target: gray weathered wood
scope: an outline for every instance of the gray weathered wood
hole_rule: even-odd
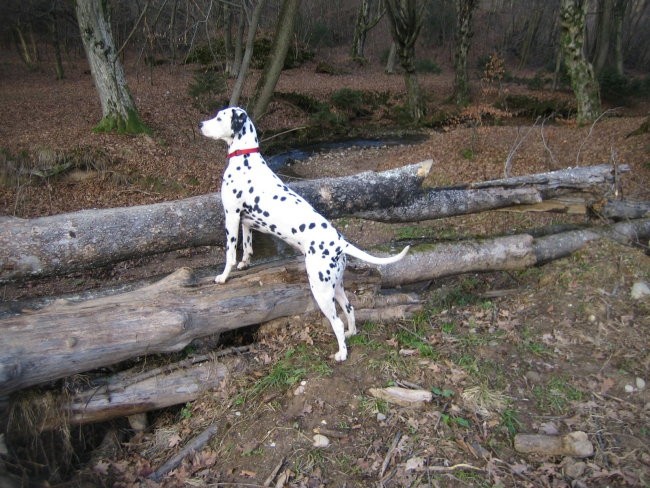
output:
[[[301,259],[255,267],[248,271],[235,273],[225,285],[215,285],[210,278],[195,280],[190,270],[182,269],[152,285],[126,293],[75,303],[61,300],[41,309],[0,320],[0,394],[6,393],[73,374],[113,364],[140,355],[179,351],[193,339],[257,323],[317,310],[310,293]],[[567,255],[596,239],[608,237],[625,242],[637,242],[650,237],[650,218],[634,222],[567,232],[535,239],[528,235],[511,236],[480,241],[416,246],[401,262],[376,269],[354,260],[348,268],[346,286],[353,305],[359,308],[372,308],[358,295],[377,294],[378,286],[395,286],[459,273],[519,269]]]
[[[32,219],[6,219],[0,229],[0,282],[38,276],[64,274],[129,259],[183,248],[222,244],[225,238],[223,212],[220,195],[215,193],[177,201],[139,206],[82,211]],[[432,160],[379,173],[367,172],[352,176],[299,182],[291,186],[302,195],[321,213],[332,218],[364,210],[399,204],[420,191],[421,184],[431,168]]]

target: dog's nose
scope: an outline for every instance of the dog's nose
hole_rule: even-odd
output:
[[[201,120],[198,124],[199,129],[201,129],[203,125],[203,123]]]

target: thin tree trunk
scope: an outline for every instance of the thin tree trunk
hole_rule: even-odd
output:
[[[397,49],[396,44],[393,40],[390,45],[385,71],[388,74],[393,74],[395,71],[396,53]]]
[[[477,4],[477,0],[456,0],[457,21],[455,65],[454,97],[457,105],[464,106],[468,104],[470,99],[467,66],[467,57],[470,45],[471,38],[473,34],[471,24],[473,12]]]
[[[382,5],[382,0],[377,0],[377,11],[375,15],[371,17],[370,12],[371,4],[371,0],[362,0],[357,15],[351,50],[351,56],[353,60],[361,61],[365,60],[364,52],[365,44],[368,32],[379,22],[385,13],[385,10]]]
[[[244,47],[244,37],[246,21],[245,20],[245,12],[243,6],[242,6],[237,16],[237,28],[234,47],[234,55],[228,73],[230,77],[235,77],[238,75],[242,62]]]
[[[610,52],[611,44],[611,37],[613,28],[614,6],[614,0],[598,0],[598,12],[595,33],[593,64],[594,74],[598,79],[607,65]]]
[[[253,53],[255,36],[261,15],[265,0],[258,0],[248,24],[248,32],[245,51],[243,57],[241,65],[239,68],[237,77],[229,103],[230,106],[235,106],[239,104],[240,99],[244,84],[249,68]]]
[[[284,0],[277,24],[271,53],[265,67],[262,75],[258,82],[253,104],[252,116],[254,120],[259,120],[266,110],[270,102],[278,80],[284,65],[287,53],[289,49],[294,32],[294,28],[300,4],[300,0]]]
[[[586,58],[584,53],[585,31],[585,22],[588,0],[561,0],[560,10],[561,40],[564,61],[570,76],[572,88],[576,98],[578,111],[577,116],[577,123],[582,124],[592,122],[597,119],[601,111],[599,88],[592,66]]]
[[[415,68],[415,44],[423,23],[422,9],[417,0],[386,0],[387,11],[390,19],[391,32],[396,46],[401,65],[405,72],[405,82],[407,94],[407,106],[411,119],[418,123],[424,114],[424,107]]]
[[[127,85],[126,79],[122,65],[117,56],[117,51],[114,45],[107,9],[107,3],[102,0],[79,0],[75,2],[77,17],[83,43],[87,56],[94,82],[101,101],[103,118],[94,130],[101,131],[115,131],[127,133],[135,133],[148,132],[149,130],[141,121]]]

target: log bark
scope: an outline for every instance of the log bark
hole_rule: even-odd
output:
[[[204,392],[217,389],[228,376],[228,369],[224,364],[207,359],[196,364],[182,363],[173,367],[161,368],[141,374],[121,374],[94,382],[87,388],[71,396],[63,395],[54,403],[60,405],[60,409],[42,412],[42,422],[44,430],[55,428],[63,422],[73,425],[105,421],[116,417],[132,415],[192,401]]]
[[[179,351],[193,339],[249,325],[317,310],[306,282],[303,262],[299,259],[256,267],[250,271],[235,273],[226,285],[215,285],[210,278],[196,280],[189,269],[182,269],[154,284],[131,292],[75,303],[61,300],[41,309],[0,320],[0,395],[41,383],[112,364],[140,355]],[[346,287],[355,307],[364,308],[363,301],[357,295],[377,295],[379,286],[396,286],[459,273],[519,269],[563,256],[598,238],[609,237],[624,241],[639,242],[650,237],[650,218],[636,222],[574,231],[536,239],[528,235],[511,236],[481,241],[416,246],[401,262],[375,269],[355,261],[347,268]]]
[[[181,200],[150,205],[82,211],[26,220],[22,219],[6,219],[0,229],[0,282],[31,277],[64,274],[129,259],[183,248],[222,244],[225,239],[223,209],[219,192]],[[432,160],[380,173],[368,172],[353,176],[302,182],[290,185],[323,214],[332,218],[364,210],[398,204],[421,190],[421,183],[430,171]]]
[[[183,248],[222,244],[225,238],[223,212],[220,195],[216,193],[182,200],[151,205],[84,211],[26,220],[12,218],[3,220],[0,230],[0,283],[40,276],[59,275],[134,258]],[[387,222],[427,220],[524,204],[532,204],[568,191],[580,191],[602,188],[616,183],[612,168],[608,165],[569,169],[534,175],[482,182],[455,188],[423,190],[422,183],[432,168],[432,160],[380,173],[368,172],[353,176],[306,181],[290,185],[321,213],[331,219],[350,215]],[[619,166],[617,174],[629,171],[628,166]]]

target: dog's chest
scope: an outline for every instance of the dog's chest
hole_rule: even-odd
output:
[[[274,234],[306,253],[313,240],[317,244],[338,241],[338,233],[325,218],[316,212],[311,205],[293,191],[273,173],[261,159],[240,157],[232,159],[224,174],[222,186],[222,195],[225,211],[239,213],[243,223],[259,231]]]

